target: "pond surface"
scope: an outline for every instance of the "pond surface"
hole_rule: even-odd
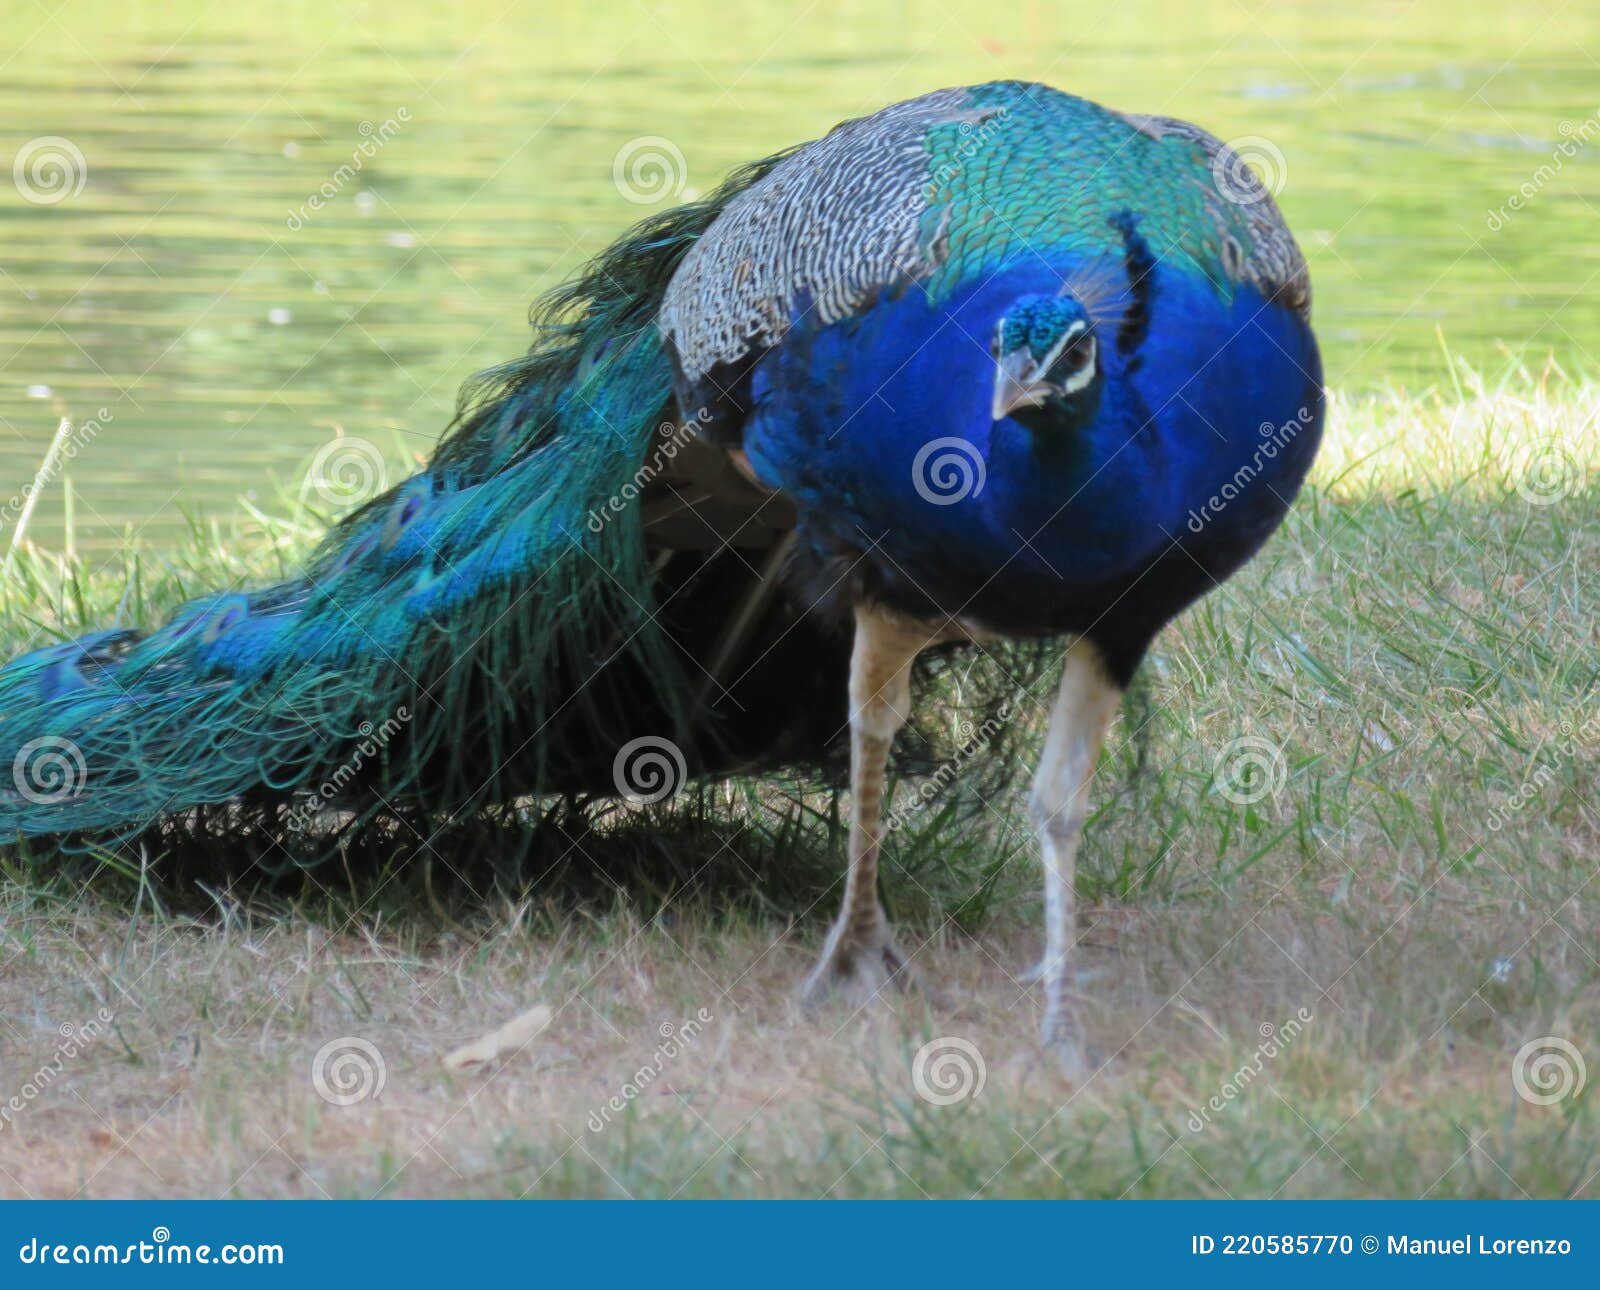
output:
[[[1122,108],[1188,117],[1231,139],[1249,136],[1311,261],[1329,382],[1348,389],[1445,381],[1444,348],[1498,372],[1509,353],[1588,370],[1600,325],[1600,119],[1600,11],[1591,5],[1500,4],[1476,14],[1455,3],[1258,5],[918,3],[742,6],[591,1],[558,18],[543,5],[455,4],[409,14],[392,4],[69,3],[56,9],[21,0],[0,12],[0,161],[20,163],[20,182],[0,182],[0,503],[33,477],[61,415],[107,418],[69,467],[77,547],[106,547],[131,528],[158,542],[197,515],[221,518],[296,489],[317,449],[339,433],[367,438],[400,459],[422,454],[447,422],[460,381],[527,346],[526,305],[657,202],[614,181],[614,160],[641,135],[668,141],[684,162],[665,199],[709,189],[730,166],[823,132],[837,121],[937,86],[1006,77],[1042,80]],[[43,496],[28,536],[52,547],[64,541],[62,484]]]

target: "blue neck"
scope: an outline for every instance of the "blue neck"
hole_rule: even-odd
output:
[[[802,322],[756,370],[745,446],[760,477],[796,497],[811,524],[837,544],[871,550],[881,567],[901,574],[941,608],[1014,630],[1034,620],[1046,631],[1178,546],[1222,577],[1249,556],[1276,524],[1309,465],[1320,429],[1320,370],[1310,330],[1301,319],[1243,287],[1225,301],[1206,278],[1163,263],[1154,269],[1150,327],[1123,350],[1118,320],[1132,302],[1115,286],[1087,302],[1097,317],[1104,390],[1089,421],[1028,427],[1011,418],[991,419],[994,361],[987,344],[1008,302],[1025,293],[1058,290],[1063,281],[1117,282],[1106,266],[1064,256],[1048,265],[1036,260],[962,288],[934,303],[919,288],[880,301],[862,317],[809,331]],[[956,452],[982,464],[982,486],[943,506],[917,489],[913,465],[931,440],[965,440]]]

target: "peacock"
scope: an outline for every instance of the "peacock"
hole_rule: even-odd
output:
[[[1080,1067],[1088,1050],[1070,999],[1075,858],[1102,739],[1150,643],[1165,623],[1248,561],[1282,520],[1316,453],[1325,407],[1306,265],[1268,190],[1232,150],[1181,120],[1122,113],[1036,83],[1001,82],[930,92],[737,171],[712,195],[646,219],[535,308],[536,339],[527,356],[476,377],[427,468],[337,522],[297,575],[272,586],[193,599],[152,631],[117,627],[27,653],[0,669],[0,754],[15,758],[0,795],[0,831],[116,844],[200,820],[244,838],[282,835],[333,809],[362,821],[401,809],[444,820],[550,793],[634,793],[625,759],[643,752],[660,776],[703,779],[803,763],[848,744],[849,834],[842,907],[802,992],[865,999],[909,974],[878,894],[890,749],[911,717],[918,659],[1010,641],[1065,641],[1062,669],[1028,803],[1044,870],[1043,1041]]]

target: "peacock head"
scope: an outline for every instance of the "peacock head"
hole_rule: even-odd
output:
[[[1026,424],[1036,417],[1081,419],[1091,415],[1097,403],[1101,377],[1094,320],[1079,301],[1072,296],[1026,295],[1013,301],[997,324],[991,349],[997,362],[992,410],[995,421],[1011,415]]]

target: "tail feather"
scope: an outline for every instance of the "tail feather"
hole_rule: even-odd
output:
[[[319,802],[332,781],[344,796],[448,812],[538,789],[570,787],[573,770],[637,731],[642,712],[681,736],[691,721],[689,662],[659,622],[638,508],[598,526],[587,523],[636,474],[671,403],[671,375],[653,324],[662,293],[681,255],[729,199],[780,158],[750,166],[708,199],[645,222],[535,311],[539,339],[527,358],[488,373],[470,387],[453,428],[426,469],[335,525],[299,576],[263,590],[215,594],[187,604],[152,632],[104,631],[24,655],[0,669],[0,753],[14,753],[12,777],[0,776],[0,834],[134,834],[189,808],[227,802],[278,820],[307,794]],[[374,748],[375,729],[395,734]]]

